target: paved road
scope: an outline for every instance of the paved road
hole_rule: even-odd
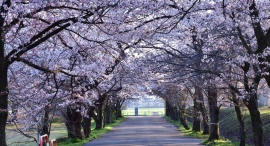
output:
[[[128,117],[127,120],[122,123],[111,131],[102,136],[101,138],[93,140],[88,143],[82,146],[198,146],[203,140],[185,137],[179,132],[175,126],[168,122],[163,118],[159,116],[150,116],[142,117]]]

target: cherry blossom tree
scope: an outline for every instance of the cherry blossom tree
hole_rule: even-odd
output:
[[[57,1],[49,3],[46,1],[17,1],[3,0],[1,3],[1,36],[0,63],[0,71],[1,69],[0,78],[0,91],[1,95],[0,108],[1,109],[0,116],[1,117],[0,124],[0,145],[6,145],[5,130],[5,125],[7,118],[8,93],[9,89],[8,82],[8,69],[16,62],[21,62],[36,69],[49,73],[54,73],[61,72],[67,75],[72,75],[56,67],[50,69],[41,67],[32,62],[27,56],[37,53],[42,50],[48,50],[44,52],[50,52],[49,49],[53,47],[53,43],[44,44],[45,41],[49,42],[58,37],[62,40],[64,38],[56,34],[79,22],[82,24],[91,24],[98,23],[99,20],[95,21],[99,13],[93,14],[99,10],[103,13],[100,7],[96,9],[94,5],[90,11],[89,6],[93,4],[82,2],[75,3],[63,2],[57,2]]]
[[[58,1],[16,0],[2,0],[0,10],[0,45],[0,145],[5,146],[5,126],[8,115],[8,109],[12,110],[13,121],[19,124],[28,125],[29,128],[38,126],[42,134],[49,133],[50,114],[57,106],[62,105],[66,111],[67,121],[66,121],[69,137],[82,137],[80,128],[82,119],[84,123],[83,127],[85,136],[88,137],[90,132],[89,123],[94,115],[94,110],[97,110],[98,129],[102,127],[102,105],[109,102],[120,104],[117,108],[118,112],[123,98],[118,98],[129,93],[141,90],[150,93],[152,89],[168,82],[176,91],[164,88],[158,93],[164,96],[167,92],[171,96],[164,98],[174,110],[175,120],[180,112],[180,121],[185,125],[184,108],[186,97],[185,92],[189,91],[189,95],[193,96],[194,111],[202,115],[204,124],[204,134],[210,133],[209,140],[219,139],[218,126],[211,123],[218,123],[219,106],[218,101],[219,92],[218,87],[226,85],[232,92],[232,97],[229,98],[235,105],[239,122],[243,123],[239,109],[239,103],[243,101],[250,112],[254,135],[254,145],[264,145],[262,126],[257,100],[257,92],[260,81],[264,77],[269,87],[270,82],[269,67],[269,44],[270,34],[267,1],[263,0],[244,1],[222,0],[215,1],[203,0],[182,1],[178,0],[153,1],[149,0],[117,0],[113,1],[99,0]],[[207,96],[210,111],[210,132],[206,106],[204,101]],[[200,131],[201,119],[195,119],[194,130]],[[16,106],[24,110],[20,111],[21,116],[16,117]],[[243,90],[238,85],[243,86]],[[206,88],[208,92],[204,94]],[[241,145],[246,142],[241,141]],[[119,71],[122,66],[122,72]]]
[[[112,55],[102,55],[106,61],[97,61],[91,66],[83,68],[83,65],[79,66],[78,63],[88,60],[97,58],[89,56],[90,51],[100,58],[101,53],[107,50],[108,44],[105,35],[97,32],[102,32],[102,29],[98,29],[100,24],[109,25],[103,19],[109,10],[117,5],[117,1],[113,2],[101,1],[68,1],[64,2],[54,1],[20,1],[22,0],[15,1],[5,0],[1,2],[1,42],[2,46],[0,50],[1,61],[0,66],[1,73],[0,74],[0,91],[1,95],[0,108],[1,109],[0,116],[1,117],[0,124],[1,133],[0,134],[0,145],[6,145],[5,139],[5,126],[7,118],[8,96],[9,91],[16,91],[9,88],[12,87],[18,87],[12,84],[8,85],[8,78],[9,74],[8,70],[12,68],[15,70],[23,64],[30,66],[25,70],[29,70],[32,76],[38,75],[40,72],[32,70],[35,69],[44,72],[43,76],[50,74],[50,80],[55,77],[56,83],[68,82],[72,84],[73,81],[80,82],[81,78],[86,75],[90,75],[88,78],[93,82],[96,76],[100,76],[107,65],[98,64],[102,62],[105,64],[112,61],[114,57],[107,57]],[[52,96],[46,90],[42,90],[39,98]],[[96,65],[101,65],[100,72],[91,72],[89,68],[95,69]],[[72,90],[65,90],[65,95],[72,95]],[[98,49],[104,49],[99,53],[95,53],[93,48]],[[110,49],[110,53],[114,52],[114,54],[122,51]],[[46,107],[51,101],[46,101],[42,107]],[[32,84],[32,88],[42,82],[42,81]],[[117,44],[109,46],[111,48],[117,48]],[[91,37],[85,37],[91,34],[96,34]],[[21,70],[15,73],[18,76]],[[22,96],[27,92],[24,92],[19,95]],[[108,29],[113,26],[107,26]],[[114,40],[109,42],[115,42]],[[96,29],[90,28],[95,27]],[[31,92],[34,93],[33,89]]]
[[[267,78],[267,66],[266,68],[267,60],[267,43],[268,37],[267,18],[265,18],[263,14],[269,10],[265,6],[265,1],[240,2],[235,3],[231,1],[210,1],[206,2],[198,4],[201,7],[194,7],[181,23],[184,26],[177,28],[173,28],[174,32],[181,31],[183,36],[174,34],[170,33],[162,36],[162,40],[157,39],[159,43],[153,44],[153,40],[146,42],[154,48],[159,50],[163,50],[170,55],[179,58],[178,65],[181,60],[183,62],[182,67],[186,72],[181,71],[183,75],[184,73],[188,74],[190,71],[200,73],[210,73],[222,78],[228,85],[231,89],[235,89],[230,82],[231,80],[227,80],[229,68],[224,68],[223,72],[211,70],[207,68],[198,68],[198,66],[194,66],[190,68],[190,65],[196,63],[192,57],[187,62],[185,59],[187,55],[183,50],[184,50],[187,41],[191,42],[190,40],[186,40],[184,37],[193,35],[184,30],[191,28],[197,28],[197,39],[196,43],[199,44],[201,39],[204,43],[204,47],[201,54],[205,54],[201,60],[208,61],[205,63],[208,67],[213,59],[211,54],[212,50],[220,50],[219,58],[223,60],[226,63],[233,65],[233,67],[240,67],[234,71],[240,71],[242,75],[240,75],[235,72],[233,80],[242,80],[245,89],[244,94],[238,94],[244,97],[243,100],[251,114],[251,119],[254,131],[254,141],[255,145],[263,145],[263,135],[257,101],[257,91],[258,85],[262,77]],[[229,48],[234,48],[234,52],[232,53],[225,50]],[[182,39],[182,41],[172,40],[176,36]],[[182,46],[177,48],[177,44],[172,44],[175,42],[182,45]],[[167,67],[167,71],[172,71],[172,68]],[[166,37],[171,38],[166,40]]]

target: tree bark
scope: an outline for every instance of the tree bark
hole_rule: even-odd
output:
[[[243,67],[244,73],[244,85],[245,89],[248,93],[248,95],[245,95],[244,102],[248,109],[250,114],[251,122],[253,130],[254,138],[254,145],[257,146],[263,146],[264,144],[264,138],[263,134],[262,123],[259,110],[258,107],[258,98],[257,96],[258,86],[261,79],[261,76],[260,71],[257,66],[254,65],[253,68],[254,74],[255,72],[255,76],[253,79],[252,84],[249,84],[249,79],[247,76],[247,72],[249,71],[250,65],[249,63],[245,62],[245,66]]]
[[[196,90],[195,90],[198,101],[199,99],[198,104],[202,117],[203,123],[203,134],[206,135],[204,134],[209,134],[209,121],[208,117],[204,103],[204,100],[202,90],[200,87],[196,87]]]
[[[193,125],[192,130],[196,132],[200,132],[201,130],[201,120],[200,115],[201,117],[200,112],[199,104],[197,102],[196,97],[192,100],[194,101],[194,105],[193,109],[194,107],[193,116]]]
[[[245,130],[245,126],[243,117],[240,107],[239,103],[238,105],[235,105],[235,109],[237,117],[240,127],[240,146],[245,146],[246,141],[245,141],[246,139],[246,135],[245,137],[246,133]]]
[[[122,114],[121,107],[118,107],[117,105],[116,110],[116,114],[115,112],[116,119],[122,118]]]
[[[2,2],[1,10],[0,23],[0,146],[6,146],[6,135],[5,131],[8,114],[8,79],[7,75],[8,65],[5,58],[5,52],[4,43],[3,38],[4,40],[3,28],[5,21],[5,17],[4,17],[7,13],[8,12],[7,8],[2,7],[5,5],[9,7],[11,6],[11,2],[10,0],[6,0]]]
[[[7,72],[7,67],[6,61],[4,57],[4,44],[1,38],[0,40],[0,146],[6,146],[6,139],[5,130],[8,114],[8,89]]]
[[[70,106],[67,107],[66,118],[66,123],[65,123],[67,128],[68,136],[68,138],[75,138],[74,127],[72,119],[73,119],[72,114],[73,111],[70,107]]]
[[[209,134],[209,119],[207,114],[206,111],[204,104],[205,103],[200,103],[200,107],[202,115],[203,123],[203,127],[204,127],[203,131],[203,135]]]
[[[174,116],[171,104],[168,104],[168,113],[170,118],[173,119],[174,117],[172,116]]]
[[[115,115],[116,119],[122,118],[122,113],[121,108],[122,106],[121,101],[117,100],[115,106]]]
[[[82,124],[85,138],[89,138],[91,131],[91,118],[92,118],[94,113],[93,113],[95,109],[95,106],[90,106],[88,110],[87,109],[86,113],[83,118],[83,122]]]
[[[231,91],[232,96],[232,100],[234,104],[235,110],[237,117],[240,127],[240,146],[245,146],[246,141],[246,137],[245,126],[243,115],[240,108],[241,104],[240,106],[240,100],[236,97],[236,93],[233,91]]]
[[[89,117],[84,116],[83,119],[82,125],[83,129],[84,135],[85,138],[89,138],[89,137],[91,130],[91,118]]]
[[[178,107],[172,107],[172,111],[173,117],[172,119],[175,121],[178,121],[179,117],[178,119],[179,112],[177,108]]]
[[[42,135],[48,134],[49,137],[50,133],[50,129],[49,114],[49,108],[51,107],[47,106],[46,105],[45,110],[44,117],[42,125],[42,129],[41,134]]]
[[[96,130],[100,130],[103,126],[103,119],[102,108],[102,104],[99,104],[97,107],[97,117],[95,123],[96,121],[96,127],[95,128]]]
[[[210,132],[209,136],[208,141],[219,140],[220,138],[219,123],[219,119],[220,107],[218,107],[217,102],[217,90],[213,85],[211,86],[212,85],[208,86],[208,100],[210,112]]]
[[[166,116],[170,117],[173,121],[175,118],[175,116],[174,118],[175,114],[172,106],[167,100],[166,103]]]
[[[167,117],[171,117],[169,115],[169,103],[166,99],[165,102],[165,114]]]
[[[103,127],[104,128],[106,124],[112,123],[111,122],[111,109],[110,104],[109,106],[107,102],[104,110],[104,114]]]
[[[185,107],[181,107],[180,109],[179,107],[179,118],[180,122],[186,130],[189,130],[190,128],[188,126],[186,118],[186,112]]]
[[[264,138],[262,126],[262,122],[260,117],[260,113],[258,109],[257,96],[257,94],[251,94],[251,97],[247,100],[244,101],[244,102],[248,109],[250,114],[251,122],[253,130],[254,138],[254,142],[255,146],[263,146],[264,144]]]
[[[82,136],[81,129],[81,124],[82,118],[81,113],[76,110],[81,110],[76,106],[78,105],[72,105],[72,107],[70,106],[67,107],[66,121],[66,125],[68,132],[68,137],[71,138],[80,138],[81,140]]]

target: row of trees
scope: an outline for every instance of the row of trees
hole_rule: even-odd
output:
[[[124,23],[124,19],[128,20],[127,16],[117,14],[125,11],[125,5],[130,5],[129,1],[124,2],[118,1],[43,1],[31,0],[27,1],[21,0],[3,0],[1,3],[1,22],[0,26],[1,30],[0,65],[0,146],[6,146],[5,127],[9,111],[12,110],[13,123],[24,125],[25,129],[38,127],[40,134],[49,133],[50,112],[59,109],[59,105],[65,108],[65,112],[67,121],[66,123],[69,134],[69,137],[81,137],[80,130],[83,110],[90,110],[86,116],[90,119],[94,106],[101,107],[108,97],[117,97],[117,93],[121,88],[119,71],[116,68],[125,57],[124,52],[128,47],[129,43],[118,43],[129,38],[116,37],[120,32],[126,30],[120,30],[121,26],[120,23]],[[89,121],[84,120],[85,128],[89,131]],[[100,120],[100,112],[98,112],[97,121]],[[31,137],[30,135],[25,134],[26,136]]]
[[[120,104],[123,99],[117,101],[118,97],[122,97],[138,90],[153,90],[158,87],[161,95],[166,95],[163,83],[170,82],[177,92],[168,97],[163,96],[168,103],[174,103],[171,108],[175,108],[183,111],[187,93],[193,97],[194,113],[199,113],[203,116],[204,133],[210,132],[209,140],[218,139],[218,95],[219,89],[225,89],[232,95],[221,100],[234,103],[241,124],[241,110],[237,109],[242,101],[250,112],[253,129],[255,145],[264,145],[262,126],[257,101],[257,90],[263,78],[269,86],[270,82],[269,67],[269,42],[270,37],[269,20],[269,8],[266,0],[255,1],[212,0],[194,0],[190,1],[172,0],[159,1],[145,0],[117,0],[113,1],[99,0],[58,1],[16,0],[2,0],[0,10],[0,42],[0,146],[6,146],[5,127],[9,112],[17,124],[25,125],[26,129],[38,126],[41,133],[48,133],[49,113],[63,106],[67,121],[67,125],[70,137],[82,137],[80,129],[82,118],[83,120],[86,138],[90,130],[89,125],[90,117],[95,117],[98,128],[102,127],[102,106],[105,110],[109,102]],[[203,95],[207,95],[210,114],[210,125],[206,110]],[[199,130],[200,126],[199,120],[194,118],[193,130]],[[96,118],[92,111],[96,111]],[[184,116],[181,123],[185,123]],[[215,130],[217,134],[210,134]]]
[[[203,131],[204,135],[209,133],[209,140],[219,139],[219,121],[218,116],[221,105],[234,104],[241,129],[240,133],[241,137],[240,145],[245,145],[245,126],[243,120],[243,116],[240,109],[240,105],[245,105],[249,111],[253,129],[254,141],[254,145],[259,146],[265,144],[261,118],[258,106],[258,89],[261,85],[267,84],[269,88],[269,42],[270,38],[269,19],[268,11],[269,13],[269,4],[265,1],[238,1],[222,0],[220,1],[203,1],[191,9],[188,15],[180,22],[166,22],[166,33],[155,33],[151,39],[144,40],[145,45],[141,46],[150,50],[155,50],[148,53],[148,58],[144,61],[150,63],[155,63],[155,66],[151,66],[152,72],[160,77],[157,85],[165,84],[164,88],[159,89],[157,94],[166,100],[167,105],[166,107],[172,118],[176,118],[180,112],[180,118],[185,112],[181,113],[181,105],[177,101],[179,100],[184,103],[187,95],[191,96],[193,100],[193,109],[194,115],[192,127],[194,131],[200,131],[200,120],[198,115],[201,115],[204,127]],[[171,7],[177,9],[183,9],[179,3],[176,3]],[[171,91],[172,86],[168,88],[168,83],[178,88],[177,93],[175,90]],[[184,122],[180,122],[187,128]],[[152,90],[158,90],[156,87]],[[209,120],[207,112],[209,112]]]
[[[131,62],[126,56],[138,48],[138,44],[145,38],[150,38],[153,32],[158,28],[164,27],[162,22],[169,19],[176,20],[186,15],[189,11],[172,9],[168,11],[173,1],[123,0],[108,1],[98,0],[59,1],[53,0],[48,1],[26,0],[1,0],[0,3],[0,42],[0,146],[6,146],[6,123],[9,116],[14,124],[23,126],[18,126],[18,131],[22,133],[26,130],[37,127],[38,131],[38,135],[50,132],[50,122],[52,113],[59,113],[62,107],[64,113],[69,137],[82,137],[80,129],[82,119],[85,132],[85,137],[88,137],[90,131],[89,124],[92,116],[97,121],[97,129],[100,128],[102,115],[101,109],[110,106],[116,106],[116,112],[120,115],[119,107],[122,103],[123,99],[133,88],[128,85],[133,82],[132,73],[127,70],[134,69],[126,66]],[[188,10],[190,10],[198,1],[192,2],[185,2],[186,5],[192,4]],[[24,135],[37,141],[38,139],[24,132]]]

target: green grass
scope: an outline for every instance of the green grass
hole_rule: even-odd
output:
[[[92,129],[90,136],[90,138],[86,139],[81,139],[83,140],[77,139],[70,139],[66,138],[67,136],[67,131],[64,123],[53,123],[52,125],[50,137],[49,139],[51,140],[53,139],[57,139],[57,141],[58,145],[63,146],[80,146],[85,143],[93,139],[99,138],[101,135],[113,129],[111,128],[118,125],[126,118],[121,118],[123,119],[115,120],[115,123],[107,124],[105,128],[100,130],[96,130]],[[15,126],[7,126],[6,129],[7,140],[7,144],[10,146],[34,146],[37,144],[31,139],[30,139],[14,131],[16,128]],[[28,132],[28,134],[34,137],[36,137],[36,131],[32,131],[34,132]],[[90,127],[95,128],[95,123],[93,119]]]
[[[190,123],[188,123],[188,125],[190,129],[188,130],[187,130],[181,125],[179,121],[175,121],[168,117],[164,117],[166,120],[172,123],[176,126],[177,126],[179,131],[180,131],[186,136],[188,136],[201,139],[203,140],[202,144],[209,146],[239,146],[239,143],[233,142],[230,141],[222,138],[219,140],[214,141],[212,142],[208,142],[207,140],[209,136],[210,135],[202,135],[202,132],[196,132],[192,131],[192,124]]]
[[[261,114],[270,114],[270,108],[268,107],[261,107],[260,109],[259,107],[260,113]]]
[[[178,126],[178,130],[186,136],[194,137],[195,138],[204,139],[208,138],[208,135],[202,135],[202,132],[195,132],[191,130],[192,128],[192,124],[190,123],[188,123],[188,125],[190,129],[188,130],[185,129],[180,123],[180,121],[175,121],[170,118],[171,117],[166,117],[166,115],[164,118],[171,123],[173,123],[177,128]]]
[[[153,114],[153,112],[158,112],[159,115],[164,115],[165,111],[165,109],[163,108],[138,108],[138,115],[143,116],[152,116]],[[135,114],[135,108],[128,108],[124,110],[122,110],[122,114],[125,116],[134,116]]]
[[[239,124],[235,111],[236,110],[232,107],[230,108],[224,107],[220,109],[220,113],[219,117],[220,121],[219,120],[220,126],[220,134],[223,140],[224,139],[228,139],[231,141],[240,142],[239,138],[240,134],[239,133],[240,129]],[[270,145],[269,138],[270,140],[270,108],[266,107],[260,107],[259,110],[260,110],[261,118],[263,126],[263,130],[265,139],[265,145]],[[253,143],[253,133],[250,116],[249,112],[247,108],[243,107],[242,112],[245,124],[246,134],[246,144],[252,145]],[[235,145],[240,145],[237,143],[228,143],[221,141],[216,141],[211,143],[207,143],[206,141],[208,137],[206,138],[205,139],[204,144],[211,145],[230,145],[234,146]],[[199,133],[194,133],[190,131],[185,131],[183,128],[182,131],[187,134],[185,135],[193,136],[199,138],[201,134]],[[189,117],[189,121],[192,122],[192,108],[187,111],[187,117]]]
[[[220,113],[220,127],[221,135],[226,138],[230,139],[233,141],[239,141],[239,132],[240,130],[239,125],[234,108],[221,108]],[[270,137],[270,109],[267,107],[263,107],[259,108],[261,116],[263,127],[264,136],[266,140],[266,145],[269,145],[269,141],[266,139],[269,139]],[[249,111],[245,108],[244,109],[243,107],[242,112],[244,119],[246,131],[246,143],[248,144],[252,144],[253,142],[253,133]]]
[[[96,130],[94,129],[91,131],[90,138],[77,139],[63,138],[57,140],[58,144],[58,146],[81,146],[86,143],[94,139],[98,138],[107,132],[112,130],[113,127],[117,126],[127,118],[122,118],[117,120],[116,120],[112,123],[106,125],[105,128],[104,128],[100,130]],[[93,127],[95,126],[90,126]]]
[[[14,126],[7,125],[6,127],[6,131],[7,143],[9,146],[33,146],[37,144],[33,141],[33,140],[26,137],[21,134],[20,134],[15,131],[16,127]],[[56,139],[58,138],[67,136],[67,132],[64,123],[53,123],[52,126],[51,130],[50,139]],[[31,132],[28,132],[26,133],[36,138],[36,129],[33,129],[35,130]]]
[[[208,146],[239,146],[239,143],[235,142],[231,142],[227,140],[215,140],[212,142],[206,141],[206,140],[201,143]]]

